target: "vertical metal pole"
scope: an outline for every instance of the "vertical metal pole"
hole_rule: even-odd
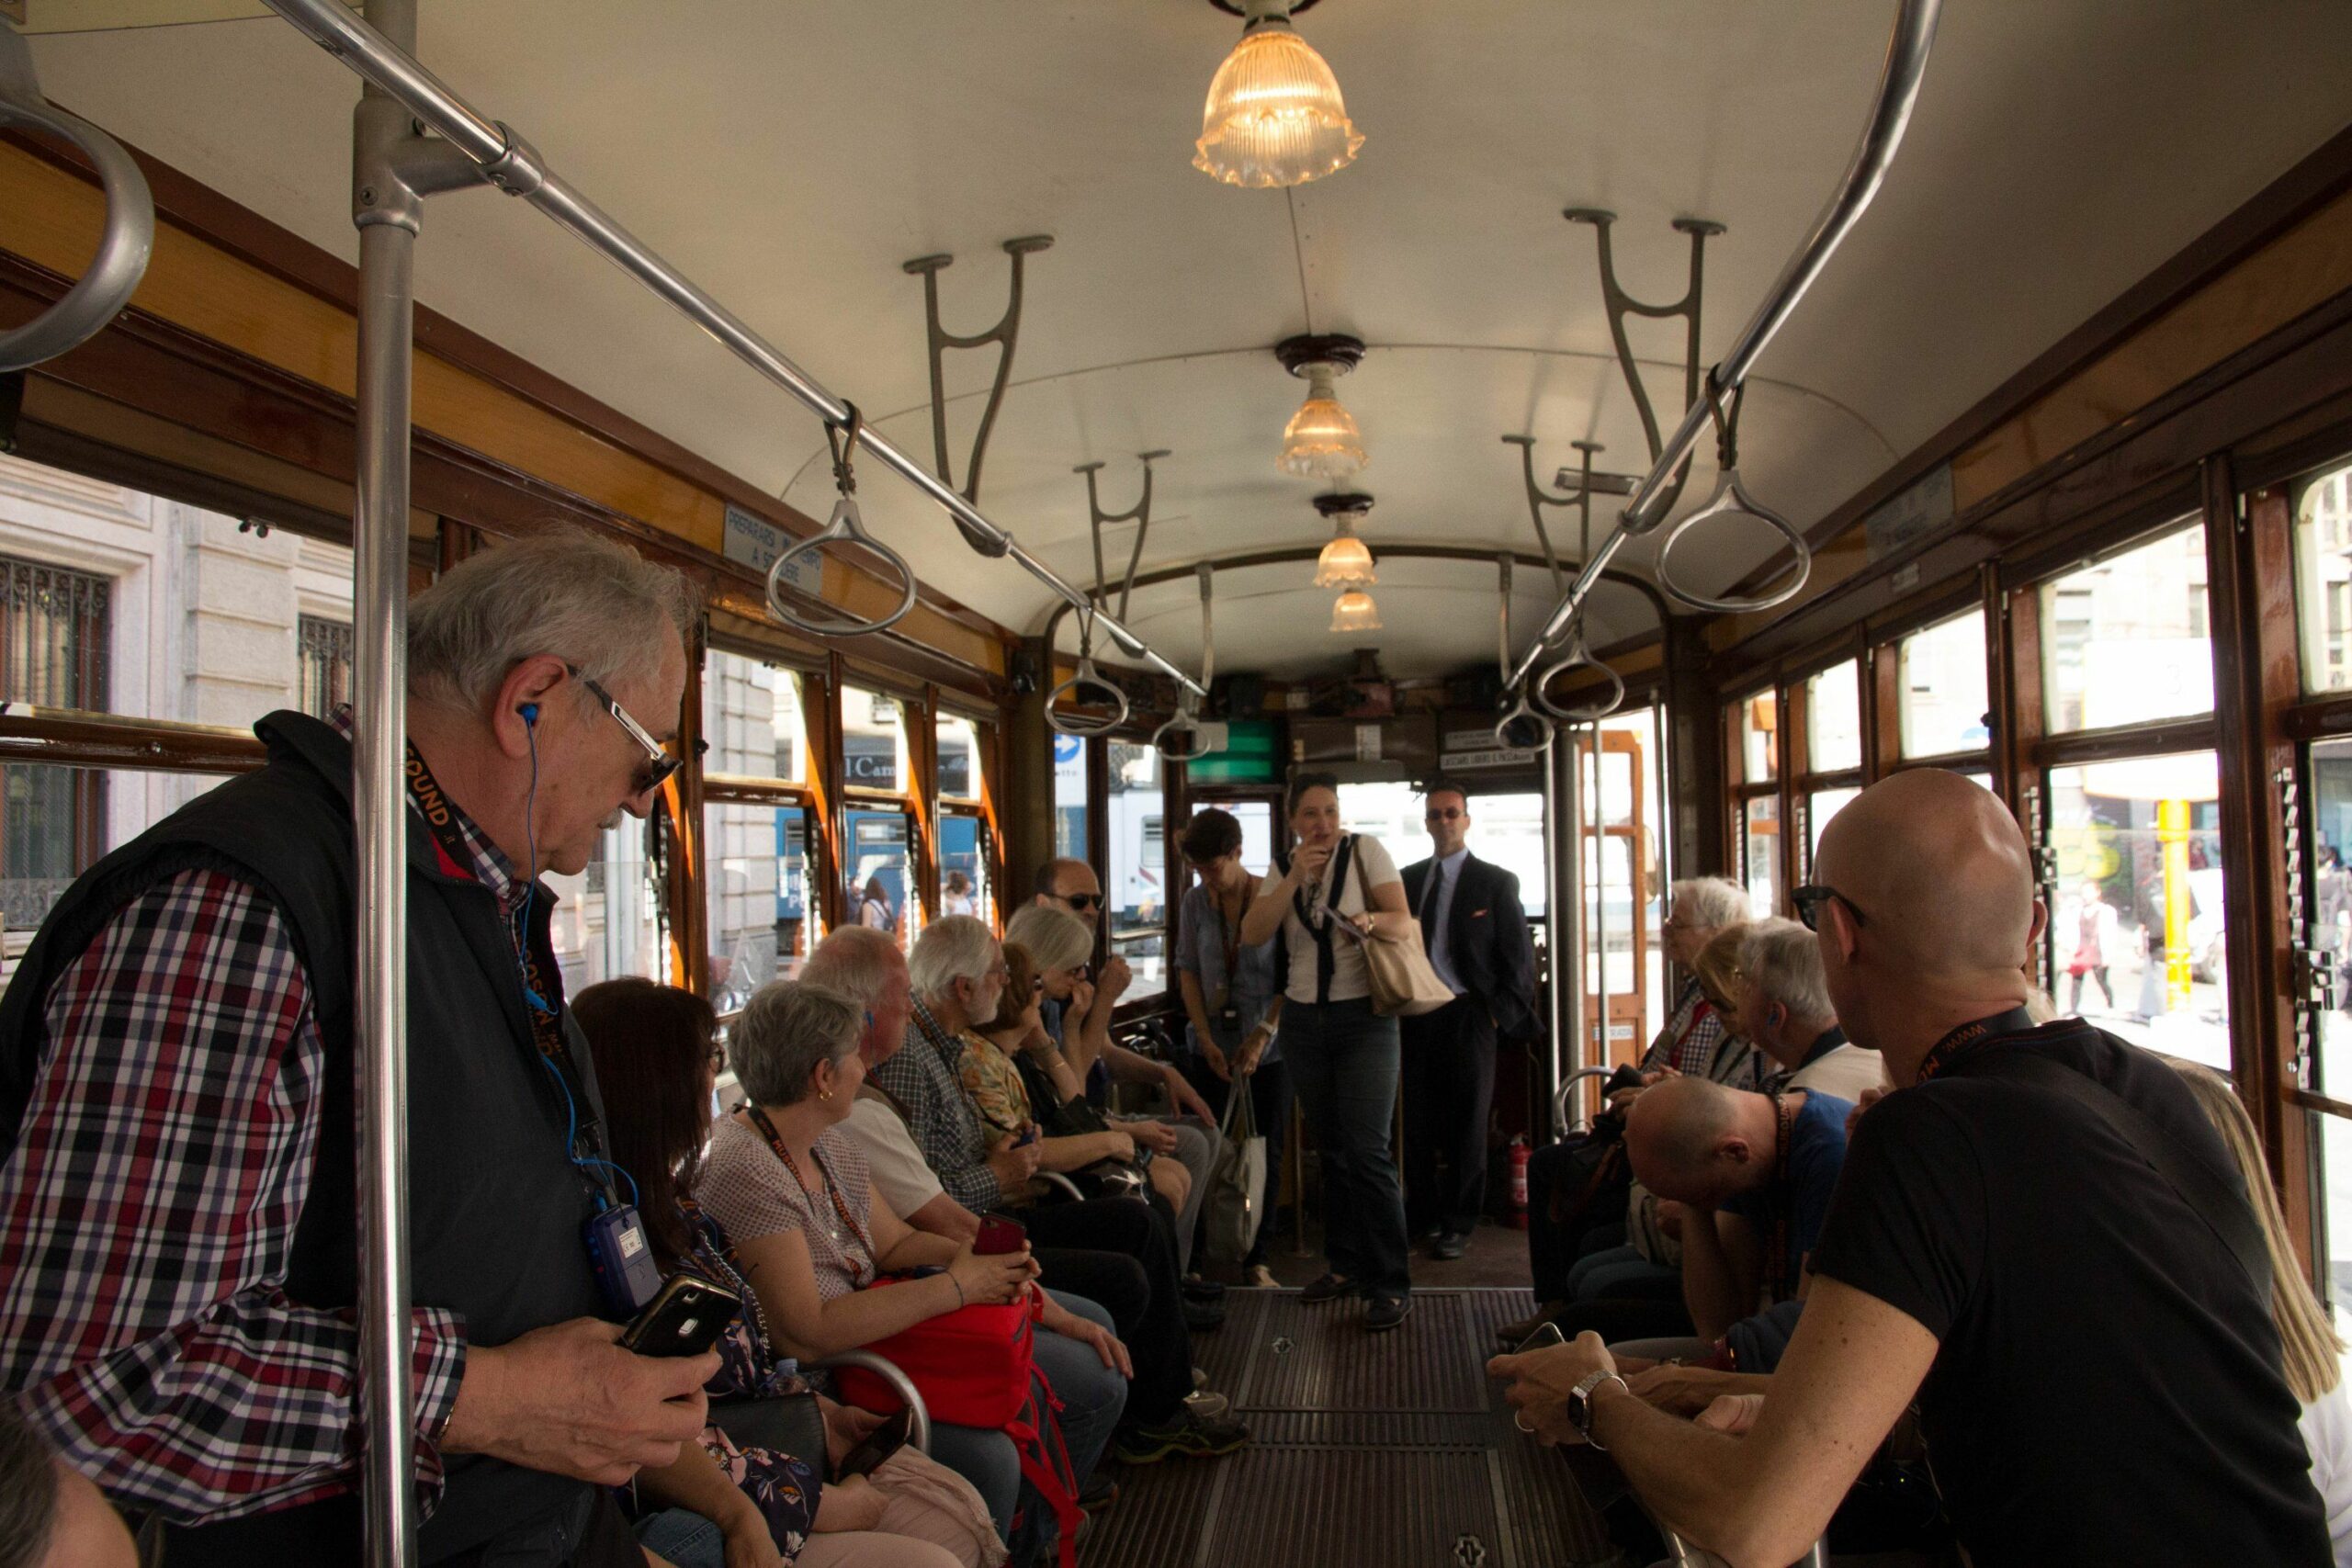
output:
[[[1593,1065],[1607,1066],[1613,1040],[1613,1021],[1610,1016],[1612,993],[1608,971],[1607,863],[1608,819],[1606,812],[1602,730],[1597,719],[1588,729],[1592,759],[1591,830],[1590,837],[1593,856],[1594,913],[1592,945],[1597,956],[1597,995],[1595,1005],[1600,1021],[1599,1042]],[[1579,831],[1579,847],[1586,840]]]
[[[1547,908],[1547,956],[1549,971],[1553,1046],[1548,1081],[1540,1086],[1548,1110],[1565,1076],[1585,1065],[1581,1000],[1584,950],[1583,886],[1577,850],[1581,834],[1572,733],[1561,733],[1545,751],[1549,807],[1546,816],[1553,891]],[[1553,1127],[1555,1135],[1567,1130],[1564,1124]]]
[[[355,118],[355,211],[361,236],[354,555],[356,669],[354,797],[359,871],[356,1029],[362,1243],[359,1253],[365,1496],[369,1568],[410,1568],[416,1562],[418,1521],[413,1472],[412,1339],[406,1201],[405,654],[416,203],[393,190],[392,149],[410,133],[410,118],[399,103],[370,85]],[[415,49],[415,0],[368,0],[368,20],[404,50]]]

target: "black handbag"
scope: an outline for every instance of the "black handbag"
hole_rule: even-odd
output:
[[[1023,1054],[1014,1057],[1035,1115],[1045,1135],[1057,1137],[1091,1135],[1114,1131],[1101,1111],[1080,1095],[1061,1102],[1049,1075]],[[1140,1160],[1133,1162],[1107,1158],[1068,1174],[1087,1198],[1146,1198],[1150,1189]]]
[[[710,1403],[707,1418],[741,1449],[761,1449],[786,1454],[808,1463],[821,1475],[829,1470],[827,1435],[822,1412],[814,1393]]]

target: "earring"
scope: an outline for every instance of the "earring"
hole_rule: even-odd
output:
[[[819,1100],[828,1102],[833,1098],[833,1090],[830,1089],[823,1089],[819,1091]]]

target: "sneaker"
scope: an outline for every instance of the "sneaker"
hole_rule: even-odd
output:
[[[1542,1303],[1535,1314],[1527,1319],[1498,1325],[1495,1332],[1498,1344],[1506,1353],[1515,1351],[1521,1344],[1566,1309],[1566,1302],[1553,1300]]]
[[[1081,1488],[1077,1502],[1082,1511],[1089,1515],[1100,1514],[1110,1508],[1118,1499],[1119,1488],[1107,1473],[1098,1470],[1089,1476]]]
[[[1197,1332],[1212,1331],[1221,1326],[1226,1319],[1226,1311],[1221,1304],[1188,1301],[1182,1302],[1182,1311],[1187,1329]]]
[[[1193,1390],[1196,1393],[1206,1390],[1208,1384],[1208,1375],[1204,1369],[1196,1366],[1190,1369]]]
[[[1301,1299],[1306,1304],[1316,1304],[1363,1293],[1363,1287],[1332,1273],[1326,1273],[1302,1289]]]
[[[1207,1421],[1220,1420],[1229,1415],[1231,1408],[1230,1398],[1224,1393],[1206,1390],[1199,1390],[1185,1397],[1184,1404],[1187,1411],[1193,1418]]]
[[[1250,1431],[1243,1423],[1228,1418],[1207,1419],[1188,1416],[1164,1427],[1135,1427],[1118,1435],[1113,1451],[1121,1464],[1148,1465],[1170,1457],[1211,1457],[1232,1453],[1250,1441]]]
[[[1469,1237],[1463,1233],[1445,1231],[1436,1235],[1431,1244],[1431,1256],[1436,1259],[1448,1261],[1460,1259],[1466,1254]]]
[[[1279,1288],[1277,1280],[1269,1268],[1263,1264],[1250,1265],[1249,1283],[1251,1288],[1261,1289],[1272,1289]]]
[[[1363,1325],[1368,1331],[1376,1332],[1390,1330],[1399,1326],[1413,1308],[1410,1296],[1384,1295],[1374,1298],[1364,1315]]]
[[[1224,1284],[1204,1280],[1196,1275],[1183,1277],[1180,1283],[1181,1291],[1185,1300],[1201,1303],[1220,1303],[1226,1295],[1227,1288]]]

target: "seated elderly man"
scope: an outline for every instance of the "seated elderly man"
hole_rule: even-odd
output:
[[[960,1081],[960,1065],[973,1025],[994,1017],[1006,974],[1001,948],[983,921],[953,915],[926,927],[908,962],[911,1019],[903,1047],[878,1064],[869,1080],[904,1123],[948,1196],[973,1213],[1017,1210],[1034,1243],[1042,1247],[1125,1252],[1143,1262],[1150,1280],[1155,1331],[1140,1335],[1134,1418],[1118,1438],[1117,1454],[1127,1463],[1174,1456],[1231,1453],[1250,1438],[1246,1426],[1183,1404],[1191,1385],[1189,1352],[1175,1350],[1165,1337],[1167,1303],[1182,1301],[1173,1234],[1162,1214],[1147,1204],[1125,1200],[1032,1204],[1017,1172],[1034,1171],[1035,1127],[1025,1145],[1013,1147],[1023,1133],[1004,1133],[993,1146]]]
[[[1756,1046],[1771,1063],[1764,1087],[1771,1091],[1813,1090],[1857,1103],[1865,1091],[1884,1088],[1884,1068],[1879,1054],[1849,1042],[1828,997],[1817,937],[1799,921],[1770,919],[1748,927],[1742,944],[1726,1026]]]
[[[1897,1089],[1860,1119],[1838,1197],[1815,1250],[1805,1308],[1759,1411],[1737,1438],[1661,1413],[1630,1393],[1596,1337],[1489,1368],[1515,1382],[1507,1397],[1546,1438],[1601,1446],[1650,1507],[1687,1538],[1743,1565],[1788,1563],[1815,1540],[1866,1461],[1914,1400],[1960,1543],[1980,1568],[2098,1562],[2194,1568],[2219,1562],[2326,1564],[2331,1547],[2269,1306],[2269,1270],[2230,1156],[2188,1089],[2161,1061],[2075,1019],[2037,1026],[2026,1010],[2030,955],[2044,927],[2032,854],[2014,818],[1995,796],[1955,773],[1913,769],[1872,785],[1828,824],[1799,908],[1820,934],[1830,997],[1856,1043],[1882,1052]]]
[[[1636,1178],[1668,1202],[1681,1236],[1684,1302],[1698,1337],[1713,1340],[1765,1303],[1802,1295],[1804,1260],[1818,1238],[1844,1160],[1849,1101],[1809,1090],[1773,1095],[1730,1089],[1702,1079],[1674,1077],[1644,1093],[1628,1116],[1624,1138]]]

